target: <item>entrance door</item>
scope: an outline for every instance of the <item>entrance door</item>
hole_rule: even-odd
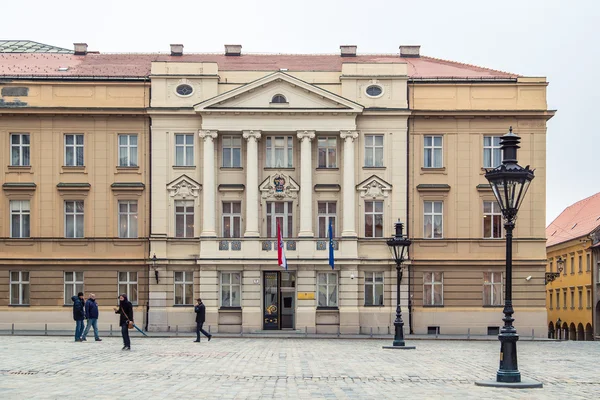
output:
[[[296,276],[295,272],[281,271],[268,271],[263,273],[263,296],[264,300],[263,307],[263,329],[267,330],[294,329],[295,323],[295,306]]]

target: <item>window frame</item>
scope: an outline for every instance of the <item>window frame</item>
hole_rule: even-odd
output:
[[[63,282],[64,286],[63,290],[64,302],[65,305],[71,305],[70,300],[71,302],[71,297],[67,297],[67,287],[72,284],[73,294],[72,296],[76,296],[78,292],[85,292],[84,287],[85,283],[85,278],[84,271],[64,271],[63,276]],[[73,280],[67,281],[67,274],[72,274]],[[80,272],[82,280],[77,280],[77,275]],[[80,288],[77,286],[80,285]]]
[[[503,299],[504,295],[503,293],[504,285],[503,281],[504,277],[502,272],[486,271],[488,272],[483,272],[483,290],[482,288],[483,306],[486,307],[499,307],[503,306]],[[499,292],[500,294],[500,298],[498,301],[494,297],[494,289],[496,286],[500,286]],[[488,298],[486,297],[485,290],[486,286],[490,286],[490,297]],[[490,278],[486,281],[486,274],[490,274]],[[496,278],[499,274],[499,281],[496,281]]]
[[[364,306],[369,307],[383,307],[385,304],[385,276],[384,271],[365,271],[364,292]],[[381,304],[375,304],[375,298],[377,293],[376,286],[381,286]],[[368,286],[371,286],[373,304],[367,304],[367,294]],[[367,281],[367,276],[372,275],[372,281],[370,282]],[[382,277],[380,283],[376,280],[378,276]]]
[[[174,166],[179,167],[195,167],[195,135],[190,133],[174,133]],[[183,149],[182,150],[182,162],[180,165],[178,162],[177,153],[179,148]],[[177,144],[177,137],[183,137],[183,143]],[[191,147],[191,160],[188,160],[188,151]],[[191,137],[191,143],[188,143],[186,139]]]
[[[294,141],[293,136],[281,135],[272,135],[266,137],[265,144],[265,168],[272,168],[289,169],[294,168]],[[281,149],[283,156],[283,165],[277,165],[276,150]],[[283,139],[284,143],[283,147],[279,146],[275,143],[277,139]]]
[[[444,162],[443,149],[444,139],[443,135],[425,135],[423,138],[423,168],[430,169],[437,169],[444,168]],[[426,155],[428,152],[430,156],[429,159],[431,165],[426,165],[426,161],[427,159]],[[441,142],[440,146],[435,144],[437,137]],[[427,139],[431,138],[431,143],[427,145]],[[440,156],[436,157],[436,150],[439,150],[439,155]]]
[[[138,223],[138,215],[139,209],[137,200],[119,200],[117,204],[118,220],[118,238],[139,238]],[[123,216],[126,221],[126,234],[122,236],[121,227],[121,220]],[[127,205],[127,210],[124,212],[121,211],[121,205]],[[132,235],[132,227],[135,223],[135,235]],[[135,205],[136,212],[131,211],[131,205]]]
[[[319,238],[329,238],[328,228],[332,218],[333,219],[332,228],[333,237],[336,237],[337,227],[337,209],[338,209],[336,201],[317,201],[317,227],[318,231],[317,233]],[[325,225],[325,231],[321,233],[321,225],[320,223],[323,218]],[[324,213],[320,211],[320,204],[325,204],[325,211]],[[332,204],[335,208],[335,212],[329,212]]]
[[[242,208],[241,201],[222,201],[221,206],[222,204],[222,237],[227,238],[241,238],[242,226]],[[239,204],[239,212],[235,213],[233,208],[234,204]],[[236,236],[235,227],[235,220],[237,219],[239,231]],[[226,232],[226,220],[229,219],[229,233]],[[225,204],[229,204],[229,208],[230,212],[225,212]]]
[[[277,238],[277,218],[283,218],[283,223],[281,227],[282,234],[282,238],[292,238],[294,233],[293,227],[294,223],[293,205],[293,201],[270,201],[266,203],[266,213],[267,235],[268,238]],[[284,204],[284,209],[283,213],[279,213],[275,212],[275,208],[278,203]]]
[[[117,156],[119,161],[118,164],[119,167],[128,167],[132,168],[139,167],[139,154],[138,149],[139,141],[138,134],[132,133],[122,133],[117,135],[118,149]],[[126,153],[126,161],[124,164],[122,163],[121,150],[124,149]],[[125,144],[121,144],[121,138],[123,137],[127,139]],[[132,161],[134,153],[136,162],[134,164]],[[135,144],[132,144],[132,138],[135,138]]]
[[[364,137],[364,168],[385,168],[384,158],[385,159],[385,134],[365,134]],[[377,151],[379,148],[381,151],[381,159],[379,164],[377,161]],[[371,154],[372,165],[369,165],[367,155],[368,153],[372,153]],[[376,140],[377,136],[381,138],[381,145],[377,145]]]
[[[85,238],[85,204],[84,200],[65,200],[63,205],[64,209],[64,238],[74,239]],[[68,216],[73,216],[73,232],[74,236],[67,236],[68,230]],[[77,219],[78,216],[81,216],[81,236],[77,236],[77,230],[78,226]],[[67,203],[73,203],[73,212],[69,213],[67,211]],[[78,213],[77,206],[78,203],[81,203],[82,207],[81,206],[82,211]]]
[[[135,271],[118,271],[117,274],[118,283],[117,285],[118,295],[125,293],[127,296],[129,301],[136,307],[139,303],[139,272]],[[131,288],[134,284],[136,288],[135,290],[136,296],[135,301],[133,300]],[[121,280],[121,273],[125,273],[127,277],[125,281]],[[134,280],[131,279],[131,274],[136,273],[136,279]],[[126,287],[125,291],[121,291],[121,285],[125,285]]]
[[[423,273],[423,307],[444,307],[444,271],[428,271]],[[441,302],[440,304],[436,304],[435,294],[438,287],[441,291],[440,296]],[[426,291],[426,286],[431,286],[431,297],[427,300]],[[441,280],[435,280],[437,274],[441,274]],[[428,274],[431,276],[431,280],[427,280],[426,277]]]
[[[31,288],[30,284],[31,276],[31,271],[24,271],[20,270],[16,271],[10,270],[9,273],[9,306],[29,306],[31,299]],[[13,286],[18,284],[18,303],[13,303]],[[26,302],[24,300],[23,286],[27,285],[28,298]],[[13,273],[18,273],[18,281],[13,281]],[[27,280],[23,279],[23,273],[27,273]]]
[[[384,223],[385,209],[385,202],[382,200],[365,200],[364,205],[364,238],[382,238],[384,234],[385,227]],[[367,236],[367,223],[369,216],[372,221],[372,232],[371,236]],[[381,219],[381,229],[380,234],[381,235],[377,236],[376,221],[378,215]],[[367,211],[367,203],[371,203],[371,211]],[[376,211],[376,205],[381,205],[381,211]]]
[[[69,167],[85,167],[85,135],[82,133],[65,133],[64,136],[64,166]],[[68,157],[67,155],[69,148],[72,148],[73,154],[73,163],[71,164],[68,163]],[[67,137],[73,136],[73,143],[68,145],[67,141]],[[79,160],[77,155],[80,148],[81,150],[81,164],[79,164]],[[81,136],[81,144],[77,144],[77,138]]]
[[[338,144],[337,137],[333,136],[319,136],[317,139],[317,168],[322,169],[334,169],[338,168]],[[324,166],[321,162],[321,150],[324,150]],[[334,162],[332,164],[330,158],[334,158]],[[329,142],[333,139],[333,145]],[[333,152],[333,157],[331,157],[331,152]]]
[[[554,298],[553,297],[553,293],[551,289],[549,292],[549,307],[547,308],[552,309],[553,309],[553,302]]]
[[[10,166],[15,167],[31,167],[31,137],[30,133],[10,133],[9,137],[10,151],[9,160],[10,158]],[[18,149],[18,163],[13,163],[13,149]],[[13,137],[19,137],[19,143],[13,144]],[[24,162],[24,154],[27,153],[28,158],[28,162],[26,165]],[[26,135],[28,139],[28,143],[24,143],[24,138]]]
[[[175,230],[175,238],[191,238],[195,237],[195,204],[193,200],[174,200]],[[183,235],[178,235],[179,230],[178,227],[178,216],[183,216],[183,225],[182,229]],[[188,236],[188,221],[191,217],[192,224],[191,228],[192,232],[191,236]],[[178,205],[182,203],[185,211],[179,213],[177,210]]]
[[[583,256],[584,255],[580,254],[578,256],[578,273],[583,273]]]
[[[435,240],[436,239],[444,239],[444,200],[423,200],[423,238]],[[440,234],[437,238],[435,235],[435,216],[441,216],[441,225]],[[431,233],[429,236],[426,227],[426,219],[427,215],[431,217]],[[441,212],[435,212],[435,207],[436,203],[441,203]],[[429,213],[426,212],[426,204],[431,202],[431,212]]]
[[[487,201],[483,201],[483,219],[482,223],[483,237],[485,239],[503,239],[503,226],[502,221],[503,217],[500,208],[499,204],[495,201],[489,201],[485,200]],[[487,235],[485,222],[487,217],[489,217],[491,221],[489,226],[490,230],[490,235]],[[499,236],[494,236],[496,224],[499,225]],[[485,210],[486,208],[486,203],[489,203],[491,211],[487,214]],[[493,222],[497,220],[497,223]]]
[[[483,135],[483,168],[495,168],[501,164],[503,160],[503,156],[500,143],[501,136],[493,135]],[[486,151],[489,151],[490,157],[489,155],[490,165],[486,165]],[[486,138],[490,138],[491,144],[486,145]],[[498,139],[497,145],[494,143],[494,139]],[[499,160],[495,160],[495,158],[499,158]],[[496,154],[496,157],[493,155]]]
[[[329,271],[325,272],[317,272],[317,308],[339,308],[339,277],[337,272],[333,272]],[[335,289],[335,300],[330,302],[329,290],[333,285]],[[322,289],[324,289],[324,294],[325,304],[321,304],[321,297]],[[322,276],[325,275],[325,283],[320,283],[320,276]],[[335,276],[335,282],[331,282],[330,276]]]
[[[31,200],[15,200],[9,200],[9,220],[10,238],[31,238]],[[19,235],[14,237],[13,233],[14,225],[13,220],[13,216],[18,216],[18,223]],[[13,204],[17,203],[19,204],[19,210],[13,210]],[[27,225],[27,229],[28,235],[25,235],[24,232],[25,225]],[[24,203],[27,203],[27,211],[23,207]],[[30,218],[25,219],[26,215]]]
[[[242,137],[239,135],[223,135],[221,138],[222,161],[221,164],[222,168],[242,168]],[[234,149],[239,151],[239,165],[235,165]],[[229,149],[229,157],[230,161],[229,165],[226,165],[226,161],[225,154],[226,149]],[[239,146],[233,142],[239,140]],[[226,145],[226,140],[229,140],[229,145]]]
[[[219,279],[219,300],[220,308],[227,308],[240,309],[242,304],[241,295],[242,297],[242,273],[239,271],[221,271]],[[229,304],[223,304],[223,288],[228,287],[230,295],[229,298]],[[234,296],[231,294],[234,293],[234,287],[238,287],[238,305],[233,304],[234,302]],[[229,276],[229,283],[224,283],[224,278],[225,274]],[[234,274],[238,276],[238,283],[233,283]]]
[[[173,300],[174,306],[192,306],[194,303],[194,271],[174,271],[173,274],[173,285],[174,283]],[[182,286],[182,303],[177,303],[177,288],[178,284]],[[191,285],[192,289],[191,298],[189,299],[186,298],[186,287]],[[182,273],[182,280],[178,282],[177,279],[177,274]],[[187,276],[191,273],[191,277]]]

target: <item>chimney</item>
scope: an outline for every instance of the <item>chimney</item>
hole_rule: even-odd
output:
[[[402,45],[399,47],[400,51],[400,57],[420,57],[420,45]]]
[[[88,51],[88,47],[87,43],[74,43],[74,54],[77,55],[86,55]]]
[[[356,56],[357,46],[355,45],[341,45],[340,48],[342,57],[354,57]]]
[[[183,54],[183,44],[170,44],[171,56],[182,56]]]
[[[241,50],[242,46],[240,45],[225,45],[225,55],[228,56],[240,56],[241,54]]]

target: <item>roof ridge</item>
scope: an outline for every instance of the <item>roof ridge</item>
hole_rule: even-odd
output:
[[[420,58],[426,58],[431,60],[448,64],[457,64],[473,68],[477,68],[481,70],[490,71],[509,75],[513,76],[522,77],[523,75],[518,74],[506,71],[499,70],[491,68],[483,67],[478,65],[466,63],[439,58],[429,56],[421,55]]]

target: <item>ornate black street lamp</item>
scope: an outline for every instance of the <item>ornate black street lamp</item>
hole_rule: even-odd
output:
[[[155,275],[156,282],[158,285],[159,281],[159,273],[156,266],[157,259],[156,254],[153,254],[152,261],[154,271]]]
[[[393,238],[388,240],[387,243],[392,254],[396,264],[397,278],[396,288],[397,296],[396,318],[394,322],[395,332],[393,344],[392,346],[382,346],[386,349],[415,349],[415,346],[406,346],[404,338],[404,323],[402,319],[400,300],[400,291],[401,281],[403,274],[403,268],[402,263],[406,258],[411,241],[403,233],[403,225],[399,220],[395,225],[395,234]]]
[[[503,160],[501,165],[491,170],[486,170],[485,178],[488,180],[499,205],[504,219],[504,225],[506,232],[506,273],[504,319],[504,326],[500,329],[499,339],[501,343],[500,362],[495,381],[476,382],[476,385],[483,386],[524,388],[537,388],[542,387],[542,383],[533,381],[522,381],[517,362],[517,349],[518,333],[513,325],[512,284],[512,240],[516,217],[530,184],[534,177],[534,173],[528,166],[524,168],[518,165],[517,156],[520,141],[520,137],[513,133],[511,126],[508,133],[501,138],[501,150],[503,154]]]
[[[559,277],[561,272],[563,271],[565,261],[559,256],[556,262],[557,264],[557,272],[551,272],[553,271],[547,272],[545,274],[545,284],[547,284],[554,281],[555,279]]]

